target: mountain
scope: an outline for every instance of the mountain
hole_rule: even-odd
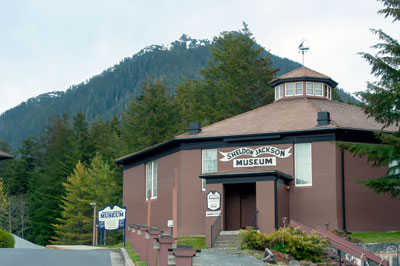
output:
[[[172,88],[178,85],[182,78],[195,79],[200,78],[200,69],[206,66],[210,53],[210,40],[194,40],[186,35],[166,46],[158,45],[148,46],[132,56],[124,59],[117,64],[105,70],[101,73],[80,84],[72,86],[65,91],[53,91],[31,98],[17,106],[0,115],[0,138],[8,142],[15,150],[21,141],[29,136],[38,134],[43,126],[47,124],[50,118],[56,114],[68,113],[71,118],[80,109],[89,121],[100,117],[107,121],[114,115],[119,115],[119,111],[125,107],[126,103],[135,98],[140,92],[140,88],[144,80],[149,77],[158,78],[163,78],[168,86]],[[280,69],[278,75],[286,73],[300,66],[297,62],[270,54],[273,66]]]

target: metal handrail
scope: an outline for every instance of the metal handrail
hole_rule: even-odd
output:
[[[256,210],[250,223],[249,222],[249,226],[253,227],[255,229],[253,230],[257,230],[259,229],[258,226],[258,216],[259,210]]]
[[[348,241],[324,229],[317,227],[315,232],[319,235],[324,237],[328,239],[330,245],[334,248],[338,250],[339,262],[343,261],[342,260],[342,252],[349,254],[363,261],[368,262],[369,260],[374,262],[380,265],[387,266],[388,264],[386,260]],[[298,222],[291,219],[290,222],[290,226],[294,227],[298,227],[298,228],[306,233],[310,233],[314,230],[304,225],[303,225]]]
[[[211,226],[211,248],[212,248],[221,230],[221,213],[216,219],[214,222]]]

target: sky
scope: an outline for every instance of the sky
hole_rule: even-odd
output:
[[[30,98],[50,91],[63,90],[82,82],[138,52],[145,47],[154,44],[168,44],[179,38],[183,33],[198,39],[211,39],[224,31],[239,30],[243,28],[243,21],[247,23],[250,30],[258,43],[273,54],[301,62],[301,55],[296,47],[306,38],[311,50],[305,55],[305,66],[329,76],[339,83],[340,87],[351,93],[366,89],[366,82],[376,80],[370,73],[370,66],[360,57],[359,52],[375,52],[370,47],[378,42],[378,38],[369,31],[370,28],[382,29],[394,37],[399,38],[399,22],[392,23],[390,19],[376,13],[384,6],[375,0],[242,0],[152,0],[148,1],[126,0],[15,0],[11,1],[0,0],[0,114]]]

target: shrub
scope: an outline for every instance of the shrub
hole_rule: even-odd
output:
[[[266,235],[254,230],[242,230],[239,235],[242,250],[243,249],[263,250],[267,247],[271,249],[290,254],[298,260],[306,260],[314,262],[319,262],[324,261],[323,254],[324,249],[328,246],[328,242],[323,238],[314,233],[310,234],[306,234],[297,229],[288,227],[289,228],[281,228],[270,234]]]
[[[14,248],[15,242],[14,238],[11,233],[0,228],[0,248]]]
[[[306,234],[298,229],[288,227],[290,228],[281,228],[270,234],[266,237],[269,248],[293,255],[297,260],[306,260],[314,262],[319,262],[324,261],[323,254],[324,249],[328,247],[328,243],[326,239],[319,236],[315,233],[310,234]]]
[[[242,249],[259,250],[264,250],[267,244],[266,241],[266,236],[263,234],[257,231],[252,228],[248,228],[250,229],[242,230],[240,231],[239,236],[240,245]]]

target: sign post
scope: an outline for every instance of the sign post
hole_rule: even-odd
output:
[[[107,206],[102,209],[98,212],[99,226],[100,231],[101,229],[101,244],[103,244],[103,231],[106,230],[114,230],[123,229],[123,245],[125,248],[125,236],[126,214],[126,207],[121,207],[116,205],[114,206]]]

